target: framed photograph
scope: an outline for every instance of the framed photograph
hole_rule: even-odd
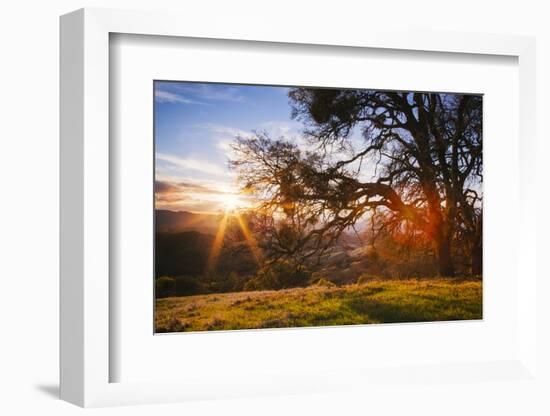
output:
[[[186,17],[157,13],[86,9],[61,17],[61,397],[82,407],[284,394],[385,391],[388,386],[404,395],[412,384],[438,390],[441,401],[456,394],[456,388],[483,390],[488,401],[501,395],[503,382],[509,389],[541,387],[537,374],[536,217],[528,213],[534,157],[534,39],[500,35],[403,32],[394,28],[342,32],[327,39],[321,27],[304,33],[296,29],[282,32],[273,24],[236,36],[229,25],[209,28]]]
[[[155,80],[154,84],[155,196],[155,333],[177,332],[482,319],[483,95],[470,94],[228,84]]]

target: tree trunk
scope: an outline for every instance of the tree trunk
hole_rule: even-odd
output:
[[[471,250],[471,274],[474,275],[482,275],[482,245],[479,241],[479,243],[473,245],[473,246]]]
[[[442,235],[436,241],[436,249],[438,265],[438,275],[442,277],[450,277],[454,276],[454,268],[452,260],[451,249],[451,240],[450,236]]]
[[[479,219],[476,225],[474,236],[471,247],[471,271],[472,275],[482,275],[482,259],[483,255],[482,222],[482,214],[480,214]]]

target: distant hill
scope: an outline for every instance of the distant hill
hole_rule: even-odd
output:
[[[156,232],[155,252],[156,276],[168,275],[172,276],[185,275],[199,275],[204,274],[214,241],[214,236],[194,231],[168,233]],[[225,239],[216,263],[218,271],[224,273],[234,272],[248,274],[255,270],[256,263],[246,241],[229,241]]]
[[[190,231],[179,233],[157,233],[156,237],[155,256],[156,276],[169,275],[173,276],[182,275],[200,275],[204,273],[210,251],[214,238],[213,236],[195,231]]]
[[[198,214],[185,211],[155,210],[156,232],[169,233],[178,233],[188,231],[198,231],[207,234],[215,234],[221,219],[221,215],[209,214]]]

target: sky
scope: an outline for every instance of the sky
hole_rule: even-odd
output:
[[[235,172],[229,169],[231,154],[230,143],[238,136],[246,137],[252,135],[254,130],[265,132],[273,139],[283,139],[294,143],[302,150],[314,151],[303,139],[303,125],[292,119],[287,87],[212,83],[201,83],[173,81],[155,81],[154,87],[155,105],[155,203],[157,209],[215,214],[238,208],[247,208],[254,205],[253,197],[240,194]],[[375,159],[363,161],[359,159],[347,167],[357,172],[360,179],[367,181],[377,177]],[[364,139],[359,128],[355,128],[349,138],[351,147],[364,146]],[[339,159],[344,156],[335,151],[333,156]]]
[[[273,138],[285,137],[290,140],[299,137],[302,126],[290,117],[291,110],[286,87],[254,86],[223,84],[155,81],[155,150],[156,208],[199,213],[218,213],[228,209],[248,206],[251,202],[239,195],[235,174],[228,167],[230,152],[229,144],[238,135],[244,136],[251,135],[254,130],[265,131]]]

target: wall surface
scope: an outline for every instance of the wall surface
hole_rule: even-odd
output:
[[[544,1],[495,1],[463,0],[458,2],[397,0],[393,1],[297,1],[247,2],[238,0],[189,2],[161,0],[76,0],[22,0],[4,2],[0,16],[0,141],[0,172],[2,196],[0,207],[0,275],[3,283],[0,290],[0,313],[2,336],[0,347],[0,413],[10,415],[41,413],[45,414],[68,415],[80,413],[81,409],[57,400],[58,386],[58,112],[59,61],[58,16],[81,7],[102,7],[167,10],[175,10],[194,14],[208,25],[225,18],[257,24],[265,19],[280,21],[282,31],[286,25],[325,25],[328,33],[346,25],[383,25],[385,21],[394,21],[405,27],[419,27],[440,30],[537,35],[538,75],[539,186],[541,193],[537,209],[540,217],[539,241],[540,259],[548,250],[548,219],[545,215],[548,204],[548,177],[544,157],[550,151],[544,117],[550,112],[549,92],[550,70],[550,30]],[[529,393],[515,394],[503,385],[501,400],[489,404],[478,395],[462,396],[457,386],[457,401],[443,404],[434,397],[425,397],[419,392],[406,397],[393,397],[389,390],[385,408],[370,409],[367,391],[364,398],[340,393],[332,395],[189,403],[185,404],[92,410],[99,415],[147,414],[151,413],[207,415],[230,414],[343,414],[369,412],[375,414],[402,413],[403,408],[441,409],[443,414],[542,414],[545,410],[528,399]],[[538,290],[549,289],[547,283]]]

